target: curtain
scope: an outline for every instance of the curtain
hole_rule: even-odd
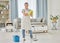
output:
[[[27,2],[29,3],[29,8],[33,10],[34,14],[33,13],[35,19],[36,18],[45,18],[47,21],[47,15],[48,17],[47,12],[47,0],[10,0],[10,10],[11,8],[10,12],[11,10],[10,15],[11,20],[12,20],[19,17],[20,18],[22,18],[21,10],[24,8],[24,3]]]
[[[37,15],[36,13],[37,18],[45,18],[47,22],[47,15],[48,17],[47,12],[47,0],[37,0]]]
[[[10,2],[9,1],[10,6],[9,4],[10,10],[9,18],[13,21],[13,19],[19,18],[18,17],[18,11],[17,0],[9,0]]]

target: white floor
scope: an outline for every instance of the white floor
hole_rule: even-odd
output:
[[[29,37],[29,35],[26,36],[26,40],[25,43],[60,43],[60,30],[49,30],[49,32],[47,33],[43,33],[37,34],[37,37],[38,41],[34,41],[32,38],[32,41]],[[14,42],[13,41],[13,36],[17,34],[20,36],[21,36],[19,31],[18,33],[16,32],[0,32],[0,43],[16,43]],[[22,41],[18,43],[23,43],[22,38],[19,40]],[[33,36],[34,36],[34,35],[33,34]]]

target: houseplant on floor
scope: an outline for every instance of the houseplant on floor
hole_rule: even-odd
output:
[[[52,22],[53,27],[52,28],[53,30],[57,30],[56,26],[57,22],[57,20],[60,18],[58,16],[54,16],[50,15],[50,18]]]

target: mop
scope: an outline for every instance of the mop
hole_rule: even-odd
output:
[[[37,35],[35,34],[34,33],[35,37],[34,39],[33,37],[34,41],[35,41],[39,40],[37,39]],[[34,26],[31,26],[35,29],[33,30],[36,31]]]

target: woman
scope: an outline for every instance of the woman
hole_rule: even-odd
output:
[[[21,22],[21,24],[22,22],[21,27],[23,31],[22,31],[24,42],[25,40],[25,33],[30,33],[30,37],[32,38],[32,33],[31,29],[30,16],[32,17],[32,12],[29,11],[31,11],[28,7],[28,3],[26,3],[28,2],[24,3],[25,9],[22,10],[23,17]]]

